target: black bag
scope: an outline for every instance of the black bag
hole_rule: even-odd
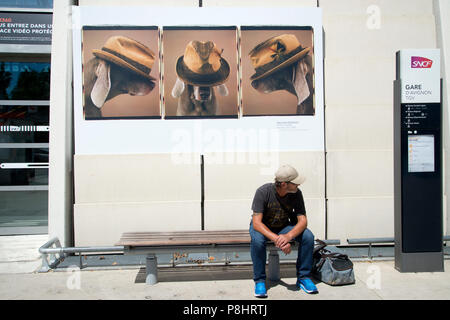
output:
[[[316,239],[313,254],[313,262],[312,275],[319,280],[333,286],[351,284],[355,283],[355,279],[352,261],[348,257],[347,255],[335,252],[335,253],[325,249],[326,245],[323,241]]]

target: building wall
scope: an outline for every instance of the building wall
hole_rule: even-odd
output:
[[[73,196],[73,144],[72,89],[72,79],[71,10],[72,0],[54,1],[53,16],[52,51],[50,87],[50,120],[49,149],[49,202],[48,206],[49,214],[48,218],[49,222],[48,228],[50,237],[58,237],[63,246],[71,245],[73,236]]]
[[[319,5],[324,9],[325,55],[326,138],[327,160],[327,197],[328,237],[334,239],[381,237],[394,237],[393,174],[393,81],[395,77],[395,52],[403,48],[436,48],[436,28],[433,13],[432,1],[363,1],[345,0],[341,1],[321,0]]]
[[[448,48],[448,16],[443,9],[449,7],[446,1],[416,0],[339,0],[308,1],[265,1],[263,6],[320,6],[323,10],[324,44],[325,57],[324,66],[326,152],[295,152],[279,153],[280,163],[285,161],[300,163],[308,179],[303,188],[311,228],[318,238],[340,239],[343,244],[347,238],[394,237],[393,178],[393,81],[395,77],[395,51],[404,48]],[[144,155],[94,156],[74,156],[75,202],[74,216],[76,245],[113,245],[122,231],[192,230],[200,227],[199,165],[187,167],[179,186],[171,193],[172,182],[179,179],[162,156]],[[238,166],[208,163],[208,153],[205,157],[205,229],[239,229],[248,227],[251,200],[256,187],[271,179],[260,175],[255,165]],[[223,1],[202,0],[203,6],[254,6],[256,2],[232,0]],[[170,2],[150,1],[127,1],[126,5],[174,5],[197,6],[199,1]],[[78,5],[123,5],[122,1],[80,0]],[[444,117],[445,153],[448,148],[448,112]],[[161,220],[146,220],[148,212],[157,212]],[[122,178],[123,184],[112,187],[110,177]],[[444,215],[445,235],[449,225],[446,210]],[[154,165],[159,172],[147,171],[148,165]],[[443,66],[444,81],[448,74],[448,66]],[[68,14],[60,11],[55,1],[55,14]],[[128,167],[131,162],[134,167],[118,172],[118,168]],[[180,186],[192,186],[185,193]],[[62,234],[58,226],[51,233]],[[53,84],[54,91],[63,84]],[[442,59],[448,56],[448,49],[443,54]],[[102,229],[95,229],[95,225],[103,225]],[[62,45],[60,39],[53,46]],[[72,103],[67,98],[66,106]],[[70,57],[70,51],[63,56]],[[449,179],[446,171],[446,185]]]
[[[441,76],[443,80],[442,89],[443,101],[442,105],[443,111],[443,122],[444,126],[443,131],[444,163],[446,168],[449,168],[450,157],[449,152],[450,135],[449,128],[450,120],[449,105],[450,89],[448,85],[450,82],[450,2],[443,0],[436,0],[433,2],[434,6],[434,13],[436,18],[437,32],[437,47],[441,49]],[[444,194],[444,213],[450,207],[449,203],[448,190],[450,190],[450,170],[444,170],[443,178]],[[446,219],[444,221],[444,234],[450,234],[450,216],[447,212]]]

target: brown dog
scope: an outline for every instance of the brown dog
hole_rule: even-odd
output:
[[[176,68],[177,80],[172,90],[172,97],[179,98],[178,103],[177,116],[212,116],[217,115],[218,106],[215,92],[215,88],[222,97],[228,95],[228,90],[225,84],[230,72],[230,67],[227,61],[221,57],[222,51],[211,41],[197,41],[195,40],[188,43],[185,50],[185,54],[177,59]]]
[[[94,58],[89,60],[85,67],[85,82],[84,86],[85,118],[98,118],[102,117],[102,113],[101,108],[105,102],[121,94],[128,94],[132,96],[139,96],[146,95],[152,91],[156,84],[153,81],[115,65],[99,58]]]
[[[212,116],[217,115],[218,106],[215,91],[216,87],[219,94],[223,96],[228,96],[228,90],[225,84],[223,84],[213,87],[207,87],[195,86],[187,84],[178,78],[172,90],[172,96],[175,98],[179,98],[178,101],[177,116]]]
[[[275,72],[266,77],[251,81],[252,87],[262,93],[269,93],[278,90],[285,90],[297,97],[298,101],[296,114],[314,115],[313,98],[313,86],[312,63],[312,58],[308,55],[298,62]],[[306,87],[304,81],[305,80],[300,80],[302,76],[306,79]]]
[[[283,34],[270,38],[259,44],[248,53],[252,64],[255,69],[255,73],[250,78],[252,87],[262,93],[269,93],[278,90],[285,90],[297,97],[297,107],[296,114],[314,115],[313,96],[314,96],[312,59],[309,54],[311,48],[302,46],[294,34]]]
[[[101,118],[102,114],[101,109],[105,102],[121,94],[138,95],[147,95],[155,86],[154,79],[150,74],[153,65],[155,60],[155,54],[146,46],[132,39],[121,36],[113,36],[108,39],[102,48],[93,50],[94,58],[88,61],[84,68],[84,109],[86,118]]]

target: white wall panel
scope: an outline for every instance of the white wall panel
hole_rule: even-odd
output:
[[[204,210],[205,214],[205,230],[239,230],[248,229],[251,218],[252,212],[251,210],[252,198],[240,199],[216,200],[205,200]]]
[[[392,149],[393,145],[393,114],[392,105],[328,105],[326,115],[326,143],[328,152],[347,149],[348,150],[367,149],[371,150],[382,149]]]
[[[325,176],[324,171],[325,167],[324,156],[324,152],[284,152],[274,153],[266,159],[263,154],[253,153],[236,153],[224,154],[223,160],[234,155],[235,161],[230,163],[211,163],[210,159],[213,155],[207,153],[204,155],[205,163],[205,195],[208,200],[241,199],[253,198],[256,189],[263,184],[269,182],[273,182],[275,171],[283,164],[289,164],[295,167],[300,172],[306,176],[306,181],[301,187],[305,197],[324,197],[325,183]],[[246,160],[242,163],[238,163],[238,159]],[[218,153],[213,156],[218,158]]]
[[[374,151],[370,150],[345,150],[341,151],[329,152],[327,155],[327,194],[328,198],[341,197],[382,197],[393,196],[393,155],[392,151],[388,151],[378,150]]]
[[[432,14],[415,16],[395,16],[388,14],[381,16],[379,25],[373,24],[368,20],[368,16],[364,15],[341,16],[339,15],[324,15],[324,29],[326,36],[325,55],[331,59],[344,58],[351,64],[354,58],[361,58],[366,59],[374,57],[386,58],[390,58],[395,62],[395,52],[401,49],[408,48],[434,48],[436,45],[436,30],[434,22],[434,17]],[[362,74],[365,69],[361,69]]]
[[[393,197],[377,197],[343,198],[331,198],[327,200],[328,238],[333,239],[340,239],[342,244],[346,244],[346,240],[350,238],[365,238],[388,237],[394,237],[394,230]]]
[[[307,215],[308,223],[308,227],[313,233],[316,239],[321,239],[322,241],[325,237],[325,199],[321,198],[305,198],[305,204]],[[327,238],[331,239],[330,237]]]
[[[137,155],[75,155],[74,159],[75,175],[75,201],[78,205],[82,203],[125,202],[164,201],[181,201],[192,200],[201,201],[200,155],[195,155],[199,162],[187,164],[179,164],[173,161],[171,154],[139,154]]]
[[[392,58],[374,58],[362,56],[350,59],[344,58],[335,59],[329,56],[325,61],[326,76],[325,77],[325,102],[327,106],[330,105],[364,105],[368,104],[383,105],[392,104],[393,94],[392,84],[395,77],[395,53]]]
[[[197,230],[201,229],[200,201],[179,201],[175,202],[158,202],[124,203],[82,204],[75,204],[74,211],[75,246],[114,246],[119,240],[122,233],[127,232],[143,232],[174,231]]]

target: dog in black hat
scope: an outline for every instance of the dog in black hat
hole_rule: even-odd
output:
[[[177,116],[213,116],[217,114],[218,106],[214,88],[217,88],[218,93],[223,96],[228,96],[228,89],[224,83],[228,78],[230,71],[230,67],[226,60],[221,57],[222,53],[212,41],[200,42],[202,41],[190,41],[187,46],[184,55],[178,58],[176,66],[177,80],[172,90],[172,97],[179,98],[178,103]]]
[[[308,54],[311,48],[305,48],[300,44],[295,35],[289,34],[284,34],[279,36],[271,38],[256,46],[249,54],[252,64],[255,69],[255,74],[250,77],[252,87],[262,93],[269,93],[278,90],[285,90],[296,96],[298,100],[296,114],[314,115],[313,98],[314,91],[313,86],[312,58]]]

